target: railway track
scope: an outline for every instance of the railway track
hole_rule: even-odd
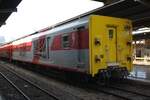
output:
[[[91,89],[101,93],[103,93],[107,95],[111,95],[115,97],[120,98],[119,100],[121,99],[122,100],[150,100],[150,95],[149,95],[139,92],[134,91],[129,89],[128,91],[128,88],[124,88],[112,86],[110,85],[106,86],[93,83],[92,84],[84,85],[85,84],[80,85],[82,84],[77,84],[79,87],[84,88],[88,90],[88,89],[92,90]]]
[[[97,84],[92,84],[85,86],[85,83],[83,87],[84,88],[88,90],[92,90],[97,91],[94,93],[98,92],[96,93],[103,93],[110,96],[110,95],[114,97],[121,98],[118,100],[150,100],[150,96],[141,92],[133,91],[133,90],[129,88],[125,88],[125,85],[124,87],[122,83],[121,86],[113,85],[106,86],[102,86]],[[81,87],[83,86],[78,86]],[[136,89],[136,86],[135,87]]]
[[[21,76],[14,72],[1,66],[0,71],[0,75],[10,83],[8,84],[10,84],[21,94],[22,94],[25,99],[26,100],[59,100],[59,98],[54,95],[55,94],[50,93],[47,91],[43,89],[37,85],[28,80],[27,80]]]
[[[134,94],[140,95],[148,98],[150,98],[150,94],[149,93],[150,93],[150,90],[149,90],[150,88],[147,88],[145,91],[144,89],[141,89],[139,88],[139,90],[137,90],[137,88],[134,87],[132,87],[127,84],[126,86],[125,84],[119,84],[119,85],[116,85],[117,84],[109,85],[109,88],[116,89],[118,90],[124,91],[129,93],[133,93]],[[145,92],[143,93],[143,91]],[[147,91],[146,90],[147,90]]]
[[[52,91],[47,88],[44,87],[46,86],[40,86],[43,85],[38,83],[40,82],[35,82],[38,80],[35,81],[31,79],[33,78],[29,78],[30,76],[29,77],[25,75],[22,74],[24,73],[21,73],[15,70],[17,68],[14,68],[18,66],[15,66],[13,69],[12,66],[14,65],[9,65],[8,63],[4,62],[0,62],[1,64],[0,65],[2,66],[6,69],[10,71],[20,77],[24,79],[25,80],[29,81],[30,83],[34,84],[41,89],[47,92],[48,93]],[[53,87],[52,89],[53,91],[55,95],[56,93],[57,96],[55,96],[56,98],[59,97],[59,100],[69,100],[67,99],[71,100],[69,99],[74,100],[85,100],[83,98],[79,97],[77,96],[79,95],[75,95],[69,92],[64,91],[60,90],[61,91],[57,90],[61,93],[63,94],[59,94],[59,92],[58,95],[57,94],[56,92],[54,92],[56,90],[53,90]],[[4,67],[3,65],[4,63]],[[45,77],[45,74],[44,75]],[[45,88],[42,88],[43,87]]]
[[[16,89],[12,84],[8,83],[9,82],[5,79],[6,78],[2,76],[4,75],[0,73],[0,90],[2,91],[1,94],[0,100],[12,100],[12,98],[15,100],[26,100],[26,99],[22,93],[17,90]]]
[[[127,87],[126,89],[121,87],[109,86],[96,86],[98,87],[94,87],[94,89],[98,90],[98,91],[106,93],[117,97],[121,98],[125,100],[150,100],[150,95],[148,95],[141,93],[130,90],[127,90]]]

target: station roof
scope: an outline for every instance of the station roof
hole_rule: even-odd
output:
[[[17,12],[17,8],[16,8],[18,5],[22,0],[0,0],[0,27],[5,24],[6,21],[11,14],[13,12]]]
[[[123,18],[131,19],[133,23],[133,26],[135,30],[141,27],[149,27],[150,25],[150,12],[149,14],[150,8],[150,0],[112,0],[113,2],[110,3],[105,5],[105,6],[98,8],[83,14],[77,16],[72,18],[56,24],[46,28],[33,33],[29,35],[24,36],[20,38],[16,39],[17,40],[33,35],[39,33],[39,32],[49,30],[55,27],[57,27],[61,25],[72,21],[86,16],[94,14],[99,15],[109,16]],[[21,0],[0,0],[1,1],[5,2],[5,1],[9,2],[7,1],[18,1],[14,3],[12,8],[17,6]],[[4,20],[2,17],[3,21],[7,19],[10,14],[9,12],[9,14],[5,15],[5,19]],[[107,1],[105,0],[94,0],[97,1]],[[1,12],[0,14],[0,19],[1,19]],[[111,0],[107,0],[110,1],[111,1]]]
[[[93,0],[96,1],[100,1],[105,3],[105,6],[98,8],[88,12],[72,18],[54,25],[41,30],[38,32],[50,29],[61,25],[72,21],[86,16],[94,14],[99,15],[109,16],[122,18],[126,18],[132,20],[133,24],[133,30],[135,30],[139,28],[148,27],[150,26],[150,0]],[[150,33],[144,33],[140,34],[133,34],[133,40],[146,39],[150,38]],[[38,33],[37,31],[36,33],[32,33],[34,34]]]
[[[148,32],[146,33],[144,33],[140,34],[142,33],[138,34],[134,34],[133,36],[133,40],[139,40],[146,39],[150,39],[150,33]]]
[[[109,16],[116,17],[131,19],[133,23],[134,29],[136,29],[142,27],[150,26],[150,12],[149,14],[150,8],[150,2],[149,0],[111,0],[114,1],[116,2],[113,2],[104,6],[93,10],[88,12],[75,17],[70,19],[57,24],[52,27],[56,27],[69,22],[76,19],[81,18],[85,16],[93,14]],[[98,1],[105,1],[103,0],[95,0]],[[110,1],[112,1],[110,0],[108,0]]]
[[[119,17],[127,18],[132,20],[133,21],[134,29],[136,29],[142,27],[150,26],[150,12],[149,14],[150,8],[150,0],[95,0],[98,1],[102,1],[106,3],[108,7],[106,7],[103,9],[102,9],[103,11],[98,10],[94,13],[100,14],[112,16]]]

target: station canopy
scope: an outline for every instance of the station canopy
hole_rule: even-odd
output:
[[[11,14],[13,12],[17,12],[17,8],[16,8],[21,1],[22,0],[0,0],[0,27],[6,23],[6,21]]]
[[[56,24],[56,25],[51,26],[44,29],[38,31],[34,33],[30,34],[31,35],[37,34],[40,31],[45,31],[52,28],[57,27],[61,25],[72,21],[86,16],[94,14],[99,15],[109,16],[122,18],[126,18],[132,20],[133,24],[133,29],[136,30],[139,28],[148,27],[150,26],[150,0],[93,0],[96,1],[109,1],[109,3],[105,5],[104,6],[93,10],[83,14],[76,16],[72,18]],[[22,0],[0,0],[0,26],[4,24],[6,20],[12,12],[17,10],[16,7],[21,1]],[[25,36],[18,39],[20,39],[29,36],[28,34],[27,36]]]
[[[101,1],[107,4],[105,5],[107,6],[105,6],[101,8],[99,8],[91,12],[92,13],[102,15],[114,16],[115,17],[127,18],[132,20],[134,28],[135,29],[143,27],[149,27],[150,25],[150,0],[94,0],[97,1]]]
[[[149,27],[150,25],[150,0],[94,0],[97,1],[109,2],[111,3],[107,4],[104,6],[88,12],[75,17],[70,19],[57,24],[54,26],[58,26],[71,21],[76,19],[79,18],[92,14],[102,15],[115,17],[126,18],[131,19],[133,23],[134,29],[136,30],[138,28],[145,27]],[[0,26],[1,26],[6,23],[5,22],[12,12],[16,12],[17,10],[17,5],[22,1],[20,0],[0,0]]]
[[[104,6],[93,10],[88,12],[75,17],[70,19],[57,24],[51,27],[56,27],[69,22],[79,18],[93,14],[100,15],[116,17],[122,18],[126,18],[132,20],[133,24],[134,31],[135,30],[139,28],[146,27],[150,26],[150,0],[106,0],[109,1],[115,1],[110,3]],[[105,0],[94,0],[97,1],[107,1]]]

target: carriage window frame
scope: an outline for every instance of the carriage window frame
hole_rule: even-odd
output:
[[[109,39],[113,39],[114,35],[114,30],[112,29],[107,30],[109,31]]]
[[[19,55],[23,57],[24,56],[26,56],[26,44],[22,43],[21,45],[20,43],[19,51]]]
[[[61,39],[62,39],[61,43],[62,41],[62,48],[66,49],[69,48],[70,48],[70,38],[69,34],[63,34]],[[67,37],[67,38],[66,39],[66,37]]]
[[[36,51],[38,48],[38,39],[37,39],[33,41],[33,54],[36,55]]]

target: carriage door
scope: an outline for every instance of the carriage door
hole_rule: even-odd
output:
[[[43,36],[39,38],[38,50],[39,52],[40,58],[44,59],[45,57],[46,59],[46,43],[45,36]]]
[[[83,29],[86,29],[82,26],[80,27],[78,27],[77,30],[77,39],[78,43],[77,41],[78,45],[78,51],[77,55],[79,66],[82,62],[81,55],[82,57],[81,49],[81,45],[83,42],[83,40],[81,36],[83,31]]]
[[[37,39],[33,41],[34,48],[33,53],[34,54],[33,61],[34,63],[38,63],[40,59],[41,60],[46,58],[46,47],[45,36],[41,36],[43,37],[40,37]]]
[[[107,44],[105,46],[106,60],[106,64],[107,62],[108,66],[110,66],[116,63],[117,61],[117,55],[116,57],[117,53],[117,50],[116,52],[117,48],[116,49],[117,45],[117,40],[116,27],[112,27],[111,25],[111,27],[109,26],[105,27],[107,28],[106,37]]]

